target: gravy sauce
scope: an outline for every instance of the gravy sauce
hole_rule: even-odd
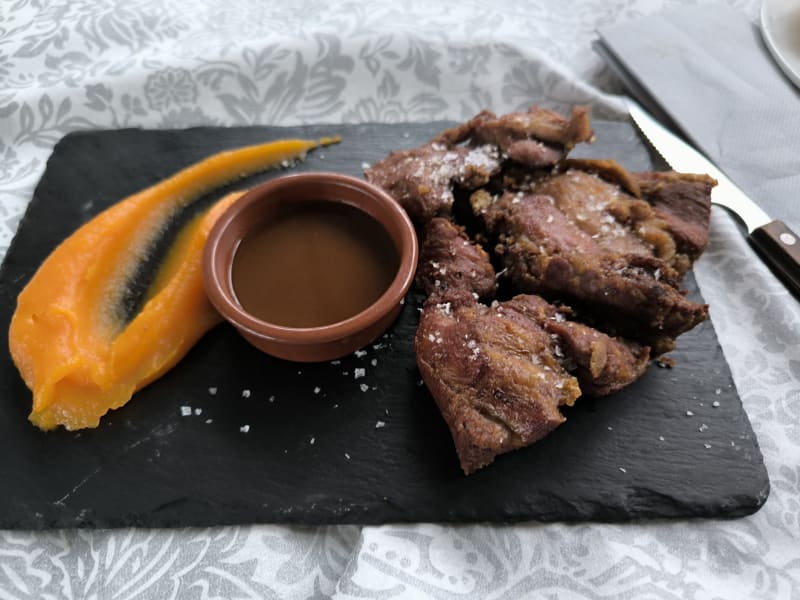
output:
[[[298,328],[325,326],[352,317],[372,304],[387,290],[399,268],[399,256],[390,237],[381,224],[359,209],[339,203],[319,201],[302,203],[271,218],[244,237],[235,254],[232,267],[232,285],[237,298],[244,309],[257,318],[276,325]]]

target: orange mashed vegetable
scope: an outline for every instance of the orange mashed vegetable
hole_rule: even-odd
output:
[[[184,226],[166,255],[139,311],[130,319],[125,319],[119,306],[127,282],[171,217],[214,188],[250,174],[278,166],[290,160],[299,159],[315,146],[338,142],[338,137],[319,140],[284,140],[222,152],[186,168],[171,177],[116,204],[82,226],[53,251],[20,294],[8,333],[11,356],[26,384],[33,391],[33,404],[29,419],[43,431],[63,426],[69,430],[96,427],[104,414],[127,403],[136,392],[162,375],[179,361],[204,333],[221,320],[204,293],[201,262],[204,244],[215,221],[243,192],[229,194]]]

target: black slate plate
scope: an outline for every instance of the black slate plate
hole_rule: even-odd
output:
[[[461,475],[448,431],[420,380],[412,352],[412,337],[418,320],[414,297],[409,299],[398,322],[378,344],[336,363],[301,365],[272,359],[253,350],[225,324],[210,332],[173,371],[141,392],[127,406],[106,416],[97,430],[42,433],[26,421],[31,399],[6,351],[0,360],[0,528],[195,526],[266,522],[327,523],[375,523],[408,521],[622,520],[661,517],[735,517],[755,512],[767,498],[769,482],[757,444],[710,322],[681,337],[674,370],[652,366],[640,381],[610,398],[581,400],[566,413],[569,421],[537,445],[499,458],[495,464],[469,477]],[[442,128],[442,123],[425,124],[324,126],[285,128],[197,129],[165,132],[130,130],[70,134],[57,145],[0,272],[0,328],[6,331],[18,292],[57,242],[105,206],[217,150],[282,137],[342,134],[343,144],[312,153],[299,170],[328,169],[360,175],[363,163],[376,161],[394,148],[415,146]],[[628,125],[597,122],[597,143],[583,153],[615,158],[631,169],[650,169],[650,158]],[[691,276],[686,285],[698,295]]]

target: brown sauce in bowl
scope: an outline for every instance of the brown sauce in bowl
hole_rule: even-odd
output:
[[[380,223],[364,212],[347,204],[319,201],[301,203],[272,217],[244,237],[235,253],[231,276],[232,287],[239,302],[246,311],[260,320],[285,327],[304,328],[328,325],[348,319],[372,305],[390,287],[399,267],[399,255],[389,235]]]

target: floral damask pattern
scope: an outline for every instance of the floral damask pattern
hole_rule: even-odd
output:
[[[589,46],[598,26],[689,3],[693,0],[541,2],[414,1],[401,6],[386,0],[330,3],[313,0],[279,3],[239,0],[176,3],[163,0],[7,0],[0,8],[0,253],[4,253],[56,141],[71,130],[126,127],[181,128],[190,126],[463,119],[488,106],[498,112],[523,108],[534,101],[562,110],[576,103],[590,103],[595,116],[618,118],[617,84]],[[711,248],[695,269],[744,404],[758,436],[773,487],[764,509],[751,517],[729,522],[487,526],[284,527],[260,526],[190,530],[152,530],[0,532],[0,597],[17,598],[679,598],[800,598],[800,311],[766,270],[754,260],[731,219],[715,211]],[[759,0],[726,0],[755,19]]]

